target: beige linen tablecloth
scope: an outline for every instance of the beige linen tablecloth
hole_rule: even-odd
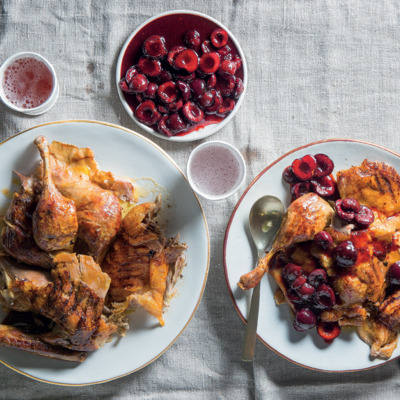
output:
[[[160,12],[175,9],[192,9],[211,15],[229,27],[241,44],[248,61],[249,81],[245,100],[235,119],[211,138],[235,143],[246,159],[248,168],[246,185],[266,166],[287,151],[306,143],[326,138],[345,137],[367,140],[400,151],[400,139],[397,131],[400,124],[400,4],[396,1],[356,0],[345,1],[273,0],[218,0],[176,1],[138,0],[134,1],[0,0],[0,62],[17,51],[29,50],[41,53],[53,63],[60,81],[60,98],[53,109],[40,117],[25,117],[0,106],[0,134],[2,140],[35,125],[56,120],[79,119],[102,120],[134,129],[153,140],[168,152],[184,171],[190,151],[199,143],[174,143],[158,139],[140,130],[128,116],[119,101],[114,83],[115,65],[121,46],[132,31],[148,18]],[[241,362],[241,349],[244,327],[230,300],[223,273],[222,250],[225,228],[232,211],[244,188],[239,193],[225,201],[212,203],[201,199],[209,225],[211,242],[210,273],[202,302],[195,316],[177,342],[160,358],[142,370],[118,380],[96,386],[72,388],[53,386],[29,379],[0,365],[0,399],[109,399],[305,399],[399,399],[399,361],[372,370],[345,374],[328,374],[304,369],[283,359],[258,342],[254,364]]]

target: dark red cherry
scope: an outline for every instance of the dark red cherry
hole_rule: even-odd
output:
[[[143,94],[145,98],[151,99],[155,99],[157,94],[158,86],[156,83],[150,82],[152,83],[149,83],[146,90]]]
[[[206,74],[211,74],[215,73],[218,69],[220,65],[220,58],[217,52],[208,52],[208,53],[204,53],[201,57],[199,62],[199,66],[200,70]]]
[[[293,282],[298,276],[302,275],[302,268],[296,264],[290,263],[283,268],[282,272],[282,276],[289,284]]]
[[[342,204],[343,200],[342,199],[338,199],[337,201],[336,199],[335,206],[336,212],[339,218],[344,221],[347,222],[351,222],[354,220],[355,214],[353,211],[346,211],[342,208]]]
[[[141,74],[138,74],[133,77],[129,86],[129,87],[133,93],[141,93],[145,92],[148,86],[148,80],[145,75]]]
[[[149,57],[141,57],[138,62],[138,67],[143,74],[144,74],[148,77],[155,77],[159,75],[162,69],[160,61]]]
[[[220,91],[221,95],[226,97],[231,95],[235,87],[236,83],[236,78],[233,76],[228,74],[222,73],[224,74],[218,74],[217,78],[217,82],[215,86],[215,90]]]
[[[196,99],[204,94],[206,90],[206,85],[204,80],[197,78],[190,83],[190,87],[192,91],[193,95],[193,98]]]
[[[176,80],[180,80],[185,82],[188,83],[192,82],[196,77],[196,73],[194,72],[188,73],[184,71],[180,71],[183,73],[177,74],[179,73],[174,74],[176,79]]]
[[[169,114],[169,109],[168,109],[166,104],[158,104],[157,107],[157,109],[160,113],[165,114]]]
[[[225,60],[221,62],[220,69],[221,72],[231,75],[234,75],[236,72],[237,68],[237,64],[229,60]]]
[[[244,86],[242,81],[240,78],[236,78],[234,90],[233,89],[232,96],[236,99],[238,99],[243,92],[244,90]]]
[[[320,268],[316,269],[315,269],[308,275],[307,279],[309,283],[310,284],[315,287],[317,287],[322,283],[326,282],[327,278],[327,275],[325,270]]]
[[[218,49],[218,53],[222,61],[223,60],[232,60],[232,57],[231,48],[227,45],[224,46]]]
[[[211,89],[210,92],[212,93],[213,97],[213,101],[211,105],[206,107],[205,108],[204,110],[206,114],[216,114],[218,111],[222,103],[222,98],[221,93],[213,89]]]
[[[306,283],[307,279],[304,275],[299,275],[291,284],[291,288],[292,288],[297,291],[299,289]]]
[[[325,283],[321,283],[316,290],[315,295],[315,299],[318,305],[324,308],[332,308],[336,303],[336,298],[333,289]]]
[[[361,205],[360,207],[360,211],[356,214],[355,213],[355,218],[354,218],[358,228],[364,229],[368,228],[368,226],[374,222],[374,214],[372,210],[366,206],[365,205]]]
[[[139,73],[139,71],[137,67],[135,66],[131,66],[127,71],[125,77],[126,80],[128,84],[130,83],[133,77]]]
[[[335,262],[337,266],[342,267],[352,267],[356,262],[358,256],[358,252],[354,245],[351,241],[345,241],[337,246],[333,253],[333,257]]]
[[[178,113],[173,113],[168,117],[167,124],[168,127],[173,134],[176,134],[181,132],[187,129],[187,124]]]
[[[300,182],[293,184],[291,187],[290,192],[293,199],[296,199],[310,192],[310,183],[308,182]]]
[[[205,108],[211,105],[213,101],[214,97],[212,92],[211,91],[207,91],[197,99],[197,102],[200,107]]]
[[[389,284],[394,285],[400,285],[400,261],[397,261],[391,265],[388,271],[388,280]]]
[[[310,284],[306,282],[299,288],[298,288],[296,292],[303,301],[307,301],[313,296],[315,292],[315,288]]]
[[[175,62],[175,60],[180,53],[185,50],[186,50],[186,47],[182,46],[173,46],[168,53],[167,60],[170,66],[174,66]]]
[[[205,53],[213,51],[211,44],[209,40],[206,40],[202,42],[201,47],[202,52]]]
[[[184,35],[184,40],[186,44],[190,47],[194,48],[198,48],[200,46],[201,42],[200,34],[198,31],[194,30],[189,30],[191,31],[187,31]]]
[[[167,50],[165,44],[165,38],[161,36],[155,35],[149,37],[144,41],[143,46],[143,53],[148,56],[154,59],[162,58],[163,57],[167,54]]]
[[[289,288],[286,295],[289,301],[294,304],[299,304],[303,302],[302,300],[296,292],[290,289]]]
[[[176,84],[177,87],[181,93],[182,98],[184,102],[185,102],[189,101],[191,94],[190,87],[188,83],[181,81],[177,81]]]
[[[173,136],[173,134],[167,125],[167,121],[169,117],[169,115],[164,115],[164,117],[163,115],[158,123],[157,128],[157,129],[159,133],[164,134],[164,135],[169,137]]]
[[[218,28],[211,33],[210,40],[214,47],[219,48],[220,48],[226,45],[228,41],[228,34],[225,30]]]
[[[317,194],[321,197],[326,198],[333,196],[336,191],[336,184],[334,180],[329,176],[325,176],[321,177],[314,177],[314,178],[310,180],[311,187],[313,192]]]
[[[164,82],[172,81],[173,79],[172,75],[169,71],[165,70],[162,70],[159,75],[158,75],[156,79],[159,84],[166,83]]]
[[[315,158],[317,163],[317,167],[315,171],[315,176],[318,177],[327,176],[331,174],[334,168],[334,164],[333,162],[327,155],[323,154],[318,154],[314,155],[314,159]]]
[[[197,68],[199,64],[199,58],[197,54],[194,50],[190,49],[186,49],[179,53],[175,59],[174,63],[174,67],[178,69],[182,69],[188,72],[194,72]]]
[[[179,110],[183,107],[183,101],[181,98],[176,101],[172,103],[170,103],[166,105],[168,110],[172,112],[175,112]]]
[[[285,182],[289,184],[293,184],[298,182],[299,181],[295,174],[294,175],[293,170],[291,166],[289,166],[285,168],[282,174],[282,177]]]
[[[316,324],[317,320],[315,315],[312,310],[306,307],[307,308],[303,308],[296,311],[294,323],[294,328],[298,331],[304,331],[313,328]]]
[[[343,211],[348,212],[352,212],[357,213],[359,212],[361,208],[360,204],[357,199],[351,198],[346,198],[342,200],[341,207]]]
[[[211,74],[207,80],[206,87],[207,89],[211,89],[212,88],[216,85],[217,79],[215,74]]]
[[[128,85],[128,84],[125,78],[122,78],[119,83],[119,86],[121,90],[127,93],[134,93],[130,88]]]
[[[201,122],[204,118],[204,112],[194,103],[190,101],[183,105],[182,112],[183,116],[190,122],[192,123],[196,123]]]
[[[329,233],[325,231],[320,231],[322,232],[318,232],[314,237],[314,240],[318,245],[324,249],[328,249],[332,247],[333,245],[333,241],[332,237]]]
[[[136,118],[141,122],[146,125],[150,126],[157,123],[160,119],[161,115],[157,110],[154,102],[150,100],[147,100],[142,103],[136,108],[135,113]]]
[[[341,330],[341,329],[337,322],[331,322],[319,321],[317,325],[317,331],[320,336],[326,341],[329,342],[335,339],[340,334]]]
[[[240,68],[242,65],[242,61],[239,55],[235,54],[234,56],[233,54],[232,60],[235,64],[236,62],[237,69],[241,69]]]
[[[177,100],[178,95],[178,91],[175,82],[171,81],[164,83],[160,85],[157,92],[160,99],[165,103],[172,103]]]
[[[217,111],[217,115],[224,117],[233,111],[233,110],[235,106],[235,102],[233,99],[229,98],[224,98],[222,104]]]
[[[294,173],[297,177],[299,180],[306,181],[310,180],[314,175],[317,165],[316,161],[314,157],[310,155],[306,155],[302,157],[302,158],[293,160],[292,165],[291,165]]]

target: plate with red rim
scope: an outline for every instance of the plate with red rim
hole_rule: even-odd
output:
[[[14,370],[27,376],[48,383],[70,386],[77,386],[101,383],[127,375],[144,367],[158,358],[175,342],[193,317],[202,297],[208,273],[210,252],[208,228],[205,216],[197,197],[191,188],[183,173],[171,158],[158,146],[138,133],[116,125],[94,121],[82,121],[61,121],[37,126],[20,133],[1,143],[0,150],[2,165],[0,176],[0,185],[3,194],[0,198],[1,210],[5,211],[10,203],[10,196],[5,195],[18,189],[14,182],[12,170],[15,170],[23,174],[29,174],[39,158],[38,152],[33,142],[38,135],[45,135],[50,142],[54,140],[92,149],[99,167],[116,175],[133,179],[139,189],[140,202],[153,201],[158,193],[162,193],[162,206],[158,221],[165,230],[166,237],[174,236],[179,232],[181,241],[187,243],[186,264],[177,285],[177,293],[171,300],[163,315],[165,326],[161,327],[156,320],[142,310],[135,311],[129,318],[130,327],[125,337],[119,339],[115,336],[99,350],[90,353],[82,364],[50,359],[14,349],[0,347],[0,362]],[[0,321],[5,315],[0,309]]]
[[[243,101],[247,86],[247,65],[243,51],[239,43],[232,33],[221,23],[208,15],[198,12],[186,10],[174,10],[159,14],[149,19],[139,26],[127,39],[122,48],[117,61],[116,72],[116,84],[119,97],[123,106],[131,118],[145,131],[163,139],[179,142],[185,142],[203,139],[217,132],[229,123],[238,111]],[[182,132],[174,136],[168,136],[161,134],[151,127],[140,122],[135,115],[134,110],[137,105],[137,101],[133,98],[133,94],[125,94],[120,88],[119,83],[130,66],[136,63],[141,53],[141,47],[144,40],[151,35],[155,35],[166,36],[166,44],[168,48],[183,37],[184,33],[189,30],[196,29],[200,31],[202,41],[216,28],[220,28],[226,31],[229,37],[228,44],[235,50],[242,60],[242,66],[235,75],[242,78],[244,90],[238,99],[232,112],[223,119],[212,114],[206,117],[210,120],[200,123],[197,128],[186,133]],[[165,31],[165,25],[173,25],[173,33]]]
[[[240,276],[253,269],[256,263],[256,251],[252,244],[248,226],[248,217],[252,204],[259,198],[265,195],[273,195],[281,199],[287,208],[290,202],[289,185],[282,180],[282,172],[295,159],[311,154],[323,153],[329,156],[335,164],[333,176],[340,170],[361,164],[364,159],[387,163],[400,172],[400,155],[381,146],[366,142],[349,139],[332,139],[308,144],[293,150],[276,160],[258,174],[245,191],[236,205],[226,228],[223,251],[224,273],[229,292],[237,312],[245,324],[251,297],[251,291],[243,291],[237,286]],[[340,335],[331,343],[325,343],[314,329],[298,333],[293,327],[293,317],[287,305],[275,306],[274,295],[277,286],[274,280],[268,275],[261,280],[260,306],[257,333],[258,339],[276,353],[291,362],[310,369],[332,372],[346,372],[374,368],[397,359],[400,355],[400,348],[396,348],[390,360],[372,359],[369,355],[369,346],[360,339],[354,329],[343,327]]]

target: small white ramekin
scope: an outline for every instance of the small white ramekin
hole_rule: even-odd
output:
[[[195,148],[191,153],[188,160],[187,167],[187,177],[190,184],[193,190],[202,197],[209,200],[222,200],[227,198],[231,196],[236,193],[243,184],[245,180],[246,176],[246,164],[244,159],[242,155],[237,148],[230,144],[226,142],[222,141],[209,141],[203,143]],[[192,162],[194,157],[198,152],[203,150],[208,147],[222,147],[229,150],[238,162],[239,166],[239,177],[237,181],[233,187],[228,191],[223,194],[219,195],[211,195],[203,192],[196,184],[193,178],[192,171]]]
[[[32,52],[21,52],[13,55],[3,62],[0,68],[0,98],[3,103],[11,109],[15,111],[23,113],[27,115],[39,115],[44,113],[48,111],[53,107],[57,100],[59,93],[59,86],[55,71],[53,67],[48,60],[39,54]],[[53,78],[53,88],[51,93],[48,99],[43,103],[37,107],[29,109],[21,108],[16,106],[9,101],[6,97],[4,92],[3,87],[4,74],[8,66],[13,62],[18,59],[24,58],[28,58],[28,57],[37,59],[42,62],[47,66],[51,73]]]

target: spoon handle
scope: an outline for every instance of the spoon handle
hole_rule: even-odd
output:
[[[260,289],[260,282],[253,290],[251,301],[249,314],[246,327],[245,336],[242,354],[242,361],[253,361],[254,356],[254,352],[256,340],[256,336],[258,320],[259,309]]]

